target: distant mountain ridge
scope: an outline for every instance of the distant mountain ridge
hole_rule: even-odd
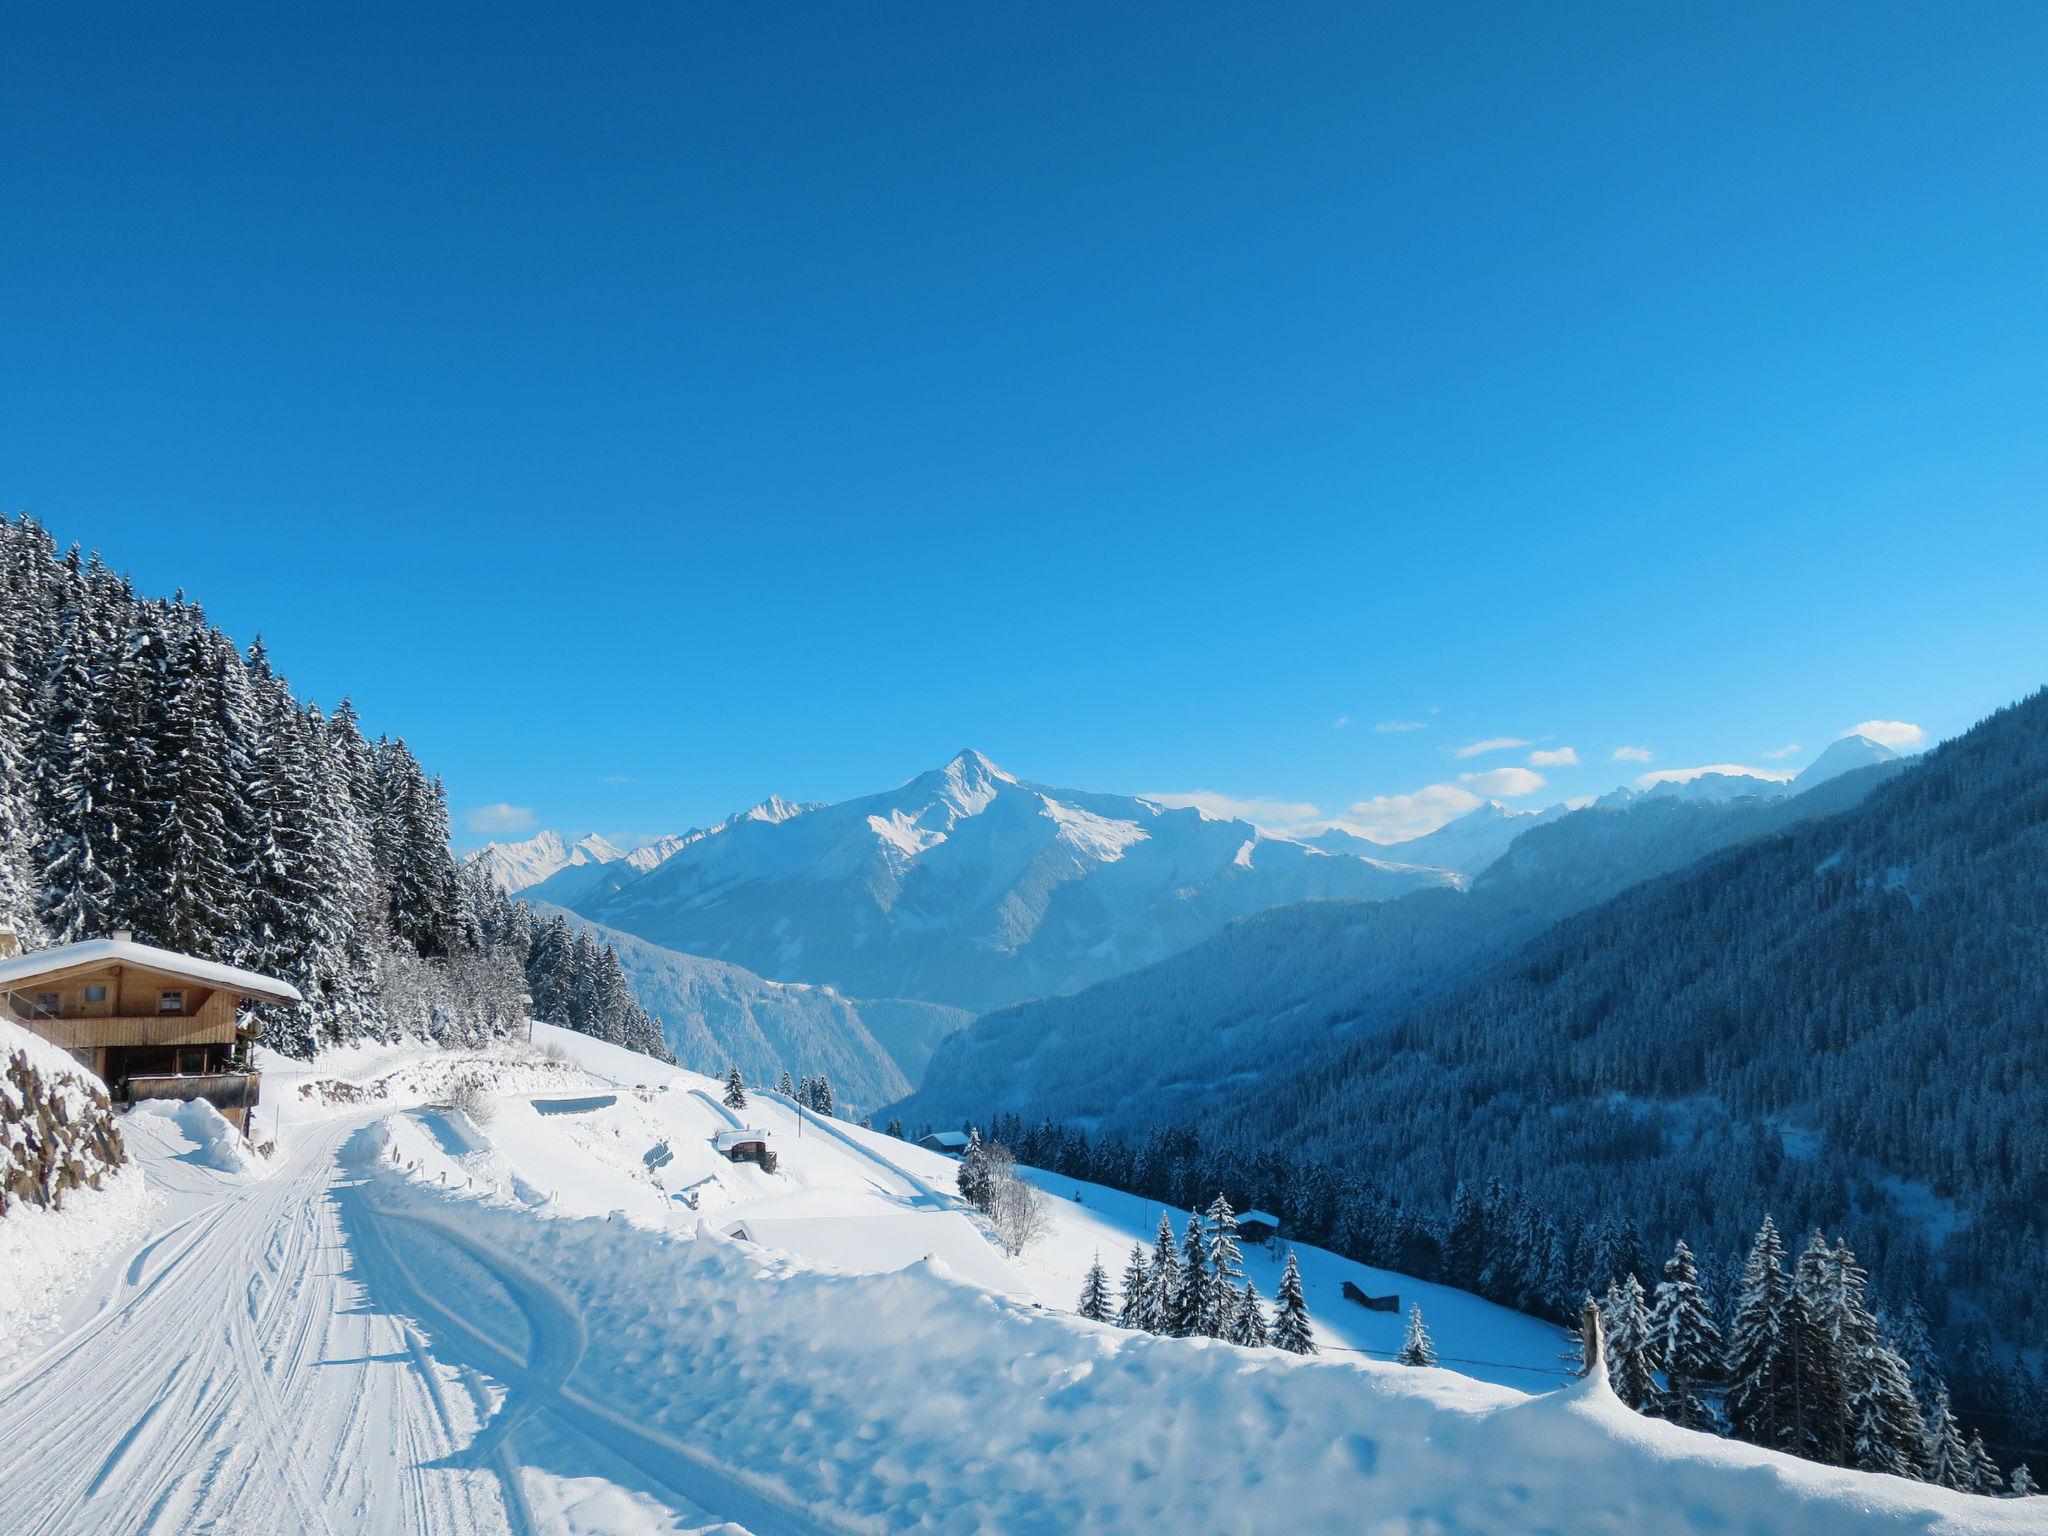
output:
[[[526,889],[606,926],[676,951],[729,961],[766,978],[834,986],[845,995],[918,999],[974,1010],[1087,985],[1188,947],[1236,917],[1311,898],[1377,899],[1459,882],[1456,873],[1388,857],[1389,850],[1335,853],[1236,821],[1132,796],[1057,789],[1017,778],[970,749],[894,789],[830,805],[797,805],[775,799],[680,840],[666,858],[644,874],[609,862],[599,876],[559,876]]]
[[[1806,795],[1717,799],[1629,793],[1560,817],[1514,817],[1507,825],[1527,827],[1462,893],[1444,888],[1381,903],[1319,902],[1276,909],[1229,924],[1211,938],[1157,964],[1074,993],[990,1011],[940,1045],[917,1093],[897,1107],[909,1123],[952,1124],[999,1110],[1072,1117],[1091,1127],[1128,1130],[1208,1113],[1224,1098],[1254,1092],[1291,1062],[1392,1024],[1412,1008],[1574,913],[1719,850],[1852,804],[1898,765],[1830,779]]]

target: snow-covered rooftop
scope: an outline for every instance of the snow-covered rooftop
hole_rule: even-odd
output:
[[[770,1139],[766,1130],[754,1129],[729,1129],[718,1131],[715,1135],[715,1145],[720,1152],[728,1152],[737,1146],[756,1143],[765,1144]]]
[[[74,967],[101,963],[129,965],[170,974],[260,1000],[278,1003],[302,1003],[300,992],[284,981],[243,969],[123,939],[109,938],[58,946],[0,960],[0,989]]]
[[[1241,1225],[1265,1225],[1278,1229],[1281,1224],[1280,1218],[1268,1211],[1253,1209],[1238,1213],[1236,1220]]]

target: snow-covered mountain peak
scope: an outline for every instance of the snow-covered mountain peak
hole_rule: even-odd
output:
[[[960,816],[979,815],[994,801],[1003,786],[1017,786],[1019,781],[977,750],[969,748],[961,751],[946,764],[911,781],[909,788],[937,797]]]
[[[739,819],[778,825],[803,814],[816,807],[810,804],[795,804],[787,801],[778,795],[772,795],[742,813]]]
[[[1899,755],[1895,750],[1869,737],[1852,733],[1835,741],[1793,779],[1794,790],[1803,790],[1847,772],[1897,759]]]
[[[595,833],[571,841],[552,829],[546,829],[523,841],[487,844],[469,856],[469,862],[482,866],[490,879],[507,893],[517,893],[539,884],[565,868],[616,863],[629,857],[626,852]],[[634,866],[651,869],[651,864]]]

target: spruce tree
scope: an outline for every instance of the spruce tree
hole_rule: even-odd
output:
[[[968,1145],[963,1153],[956,1177],[958,1191],[967,1204],[978,1210],[987,1210],[990,1194],[990,1187],[987,1148],[981,1139],[977,1130],[970,1130]]]
[[[1306,1355],[1318,1352],[1302,1288],[1296,1257],[1290,1250],[1276,1297],[1276,1315],[1270,1331],[1270,1342],[1276,1347],[1291,1353]]]
[[[1724,1345],[1699,1279],[1693,1255],[1683,1240],[1677,1241],[1658,1284],[1649,1319],[1651,1353],[1665,1374],[1665,1383],[1650,1406],[1657,1415],[1688,1428],[1713,1429],[1713,1412],[1701,1392],[1702,1386],[1719,1378]]]
[[[781,1072],[777,1085],[776,1091],[785,1098],[794,1099],[796,1090],[789,1072],[786,1068]]]
[[[1603,1309],[1602,1322],[1606,1337],[1607,1370],[1615,1393],[1630,1407],[1642,1412],[1655,1401],[1657,1360],[1642,1288],[1634,1274],[1625,1274],[1610,1286]]]
[[[1157,1332],[1155,1298],[1150,1278],[1144,1249],[1141,1244],[1134,1244],[1122,1279],[1119,1310],[1117,1320],[1123,1328]]]
[[[1411,1304],[1403,1342],[1395,1357],[1397,1363],[1408,1366],[1436,1366],[1438,1358],[1418,1304]]]
[[[1728,1393],[1725,1405],[1734,1435],[1755,1444],[1788,1450],[1792,1434],[1785,1387],[1785,1316],[1790,1288],[1782,1267],[1783,1248],[1773,1221],[1765,1216],[1737,1286],[1735,1309],[1728,1344]]]
[[[2033,1497],[2038,1495],[2039,1488],[2027,1464],[2021,1463],[2015,1467],[2009,1483],[2009,1496],[2015,1498]]]
[[[1181,1286],[1180,1263],[1174,1235],[1168,1215],[1162,1212],[1155,1239],[1149,1271],[1153,1294],[1151,1327],[1155,1332],[1170,1333]]]
[[[1247,1277],[1237,1301],[1228,1335],[1229,1342],[1248,1347],[1260,1347],[1268,1343],[1269,1329],[1253,1282]]]
[[[1227,1338],[1234,1329],[1239,1308],[1238,1286],[1244,1275],[1236,1214],[1220,1190],[1208,1209],[1205,1219],[1207,1228],[1208,1312],[1203,1331],[1212,1337]]]
[[[1953,1412],[1946,1385],[1939,1385],[1923,1431],[1922,1446],[1922,1464],[1927,1480],[1940,1486],[1961,1491],[1971,1491],[1976,1473],[1968,1446]]]
[[[738,1066],[734,1064],[729,1067],[722,1101],[725,1107],[734,1111],[744,1110],[748,1103],[743,1080]]]
[[[1848,1406],[1851,1438],[1851,1464],[1862,1470],[1916,1478],[1923,1475],[1924,1426],[1908,1368],[1902,1358],[1888,1347],[1875,1341],[1862,1345],[1854,1357]]]
[[[1971,1475],[1970,1491],[1983,1495],[1995,1495],[2003,1489],[2005,1480],[1983,1441],[1980,1432],[1973,1430],[1965,1447]]]
[[[1178,1285],[1166,1322],[1166,1331],[1174,1337],[1193,1337],[1205,1334],[1212,1314],[1211,1289],[1201,1218],[1190,1212],[1182,1244]]]
[[[1091,1321],[1104,1322],[1109,1320],[1110,1302],[1108,1277],[1102,1265],[1098,1250],[1086,1275],[1077,1310],[1081,1317]]]

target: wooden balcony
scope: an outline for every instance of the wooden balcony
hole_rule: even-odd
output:
[[[232,1045],[237,1038],[233,1013],[209,1009],[199,1014],[162,1014],[142,1016],[67,1017],[24,1016],[16,1009],[16,1016],[25,1028],[64,1049],[150,1046]]]

